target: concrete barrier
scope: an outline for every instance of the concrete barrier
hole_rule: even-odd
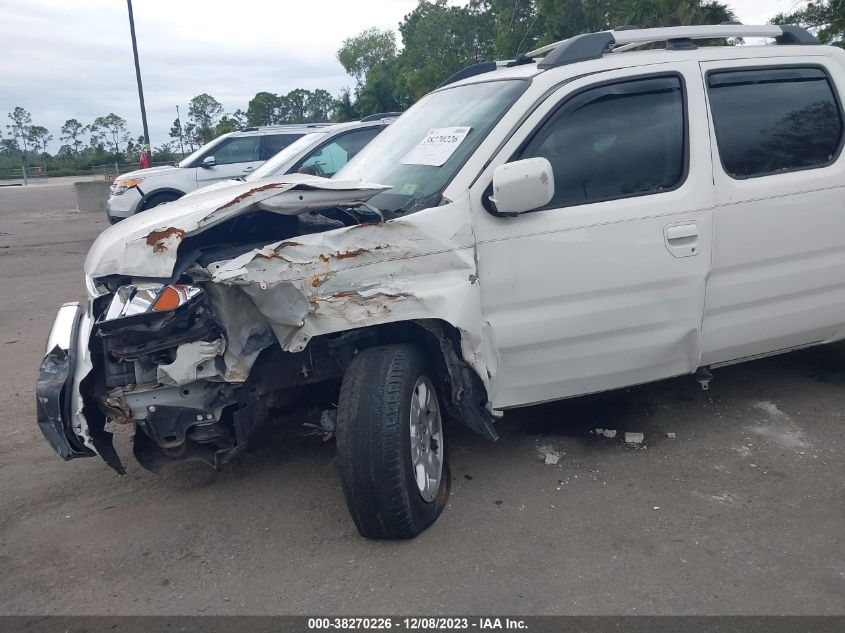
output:
[[[100,212],[105,213],[109,189],[111,183],[103,180],[94,180],[90,181],[84,181],[74,182],[74,190],[76,199],[77,209],[81,212]]]

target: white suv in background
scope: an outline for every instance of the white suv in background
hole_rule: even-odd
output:
[[[247,175],[268,159],[301,137],[331,124],[301,124],[247,128],[243,130],[222,135],[203,146],[185,158],[175,166],[161,166],[129,172],[118,177],[111,187],[107,207],[108,220],[113,223],[139,212],[177,199],[194,190],[215,182]]]
[[[272,176],[293,173],[301,173],[330,178],[338,171],[382,131],[395,120],[400,113],[384,113],[371,115],[359,121],[338,124],[324,127],[309,132],[286,147],[259,167],[245,176],[240,176],[200,188],[187,195],[192,196],[227,187],[243,181],[254,182]]]

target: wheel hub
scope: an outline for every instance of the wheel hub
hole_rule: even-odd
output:
[[[439,489],[443,462],[443,433],[441,416],[434,386],[428,377],[423,375],[417,380],[412,393],[410,416],[410,435],[412,468],[419,493],[426,502],[433,501]]]

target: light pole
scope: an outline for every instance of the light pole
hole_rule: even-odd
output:
[[[179,134],[180,150],[183,159],[185,155],[184,151],[182,134],[183,134],[181,121],[179,109],[179,105],[176,105],[178,130]]]
[[[150,167],[150,143],[142,83],[135,30],[132,4],[132,0],[127,0],[130,29],[136,75],[139,97],[144,138],[144,148],[143,152],[147,164],[145,165],[142,157],[142,166]]]

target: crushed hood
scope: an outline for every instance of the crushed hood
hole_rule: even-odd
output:
[[[199,233],[226,220],[257,208],[286,215],[297,215],[316,209],[323,209],[342,204],[349,205],[359,204],[390,187],[353,181],[337,181],[304,174],[287,174],[274,176],[252,182],[239,182],[228,187],[198,193],[135,215],[105,230],[94,242],[85,260],[84,270],[87,277],[96,278],[114,274],[142,277],[167,278],[172,275],[176,261],[178,247],[184,238]]]

